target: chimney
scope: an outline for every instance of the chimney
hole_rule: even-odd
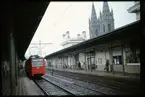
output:
[[[77,37],[80,38],[80,34],[77,34]]]
[[[86,38],[86,31],[83,31],[82,33],[82,37],[85,38]]]
[[[65,40],[66,36],[67,35],[63,34],[63,40]]]
[[[70,38],[69,35],[69,31],[67,31],[66,34],[66,38],[69,39]]]

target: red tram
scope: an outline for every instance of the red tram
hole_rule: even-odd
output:
[[[41,76],[45,75],[46,71],[46,59],[42,58],[29,58],[26,62],[25,66],[25,70],[29,77],[40,76]]]

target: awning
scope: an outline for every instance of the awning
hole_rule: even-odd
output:
[[[7,2],[3,3],[4,7],[3,6],[4,11],[2,15],[4,19],[2,21],[4,27],[3,28],[3,36],[2,40],[3,44],[3,51],[6,53],[8,53],[9,49],[9,37],[11,31],[13,34],[14,39],[16,48],[16,51],[19,57],[19,58],[24,59],[24,55],[28,47],[35,32],[45,12],[47,7],[49,4],[49,2],[44,1],[46,2],[40,1],[42,2],[34,1],[27,2],[19,1],[21,2],[16,1],[18,2]]]

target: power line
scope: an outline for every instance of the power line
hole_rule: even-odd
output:
[[[37,48],[39,51],[40,56],[42,56],[42,49],[47,45],[53,44],[51,43],[41,43],[41,41],[38,42],[40,43],[33,43],[29,44],[32,46],[33,45],[36,47],[29,47],[32,48]],[[31,55],[30,48],[29,50],[29,54]],[[43,48],[42,46],[43,44]]]
[[[61,18],[71,6],[71,3],[64,11],[59,19],[58,19],[53,23],[54,27],[55,27],[57,23],[55,22],[58,22]]]

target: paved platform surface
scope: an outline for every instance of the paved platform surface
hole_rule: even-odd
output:
[[[3,77],[2,80],[2,84],[1,82],[2,86],[2,95],[6,95],[6,96],[10,94],[10,77],[8,75],[7,77]]]
[[[94,75],[102,76],[109,77],[114,77],[123,78],[127,78],[140,79],[140,75],[138,74],[131,74],[125,73],[125,76],[123,73],[119,72],[115,72],[115,74],[114,74],[111,72],[99,71],[95,70],[91,72],[92,71],[78,70],[64,69],[54,69],[54,73],[55,71],[56,70],[65,71],[77,73],[87,74]]]
[[[34,82],[27,77],[24,70],[22,70],[21,69],[20,73],[19,77],[20,76],[18,80],[18,85],[16,86],[16,90],[15,93],[16,91],[15,95],[45,95],[43,93],[37,86]]]

